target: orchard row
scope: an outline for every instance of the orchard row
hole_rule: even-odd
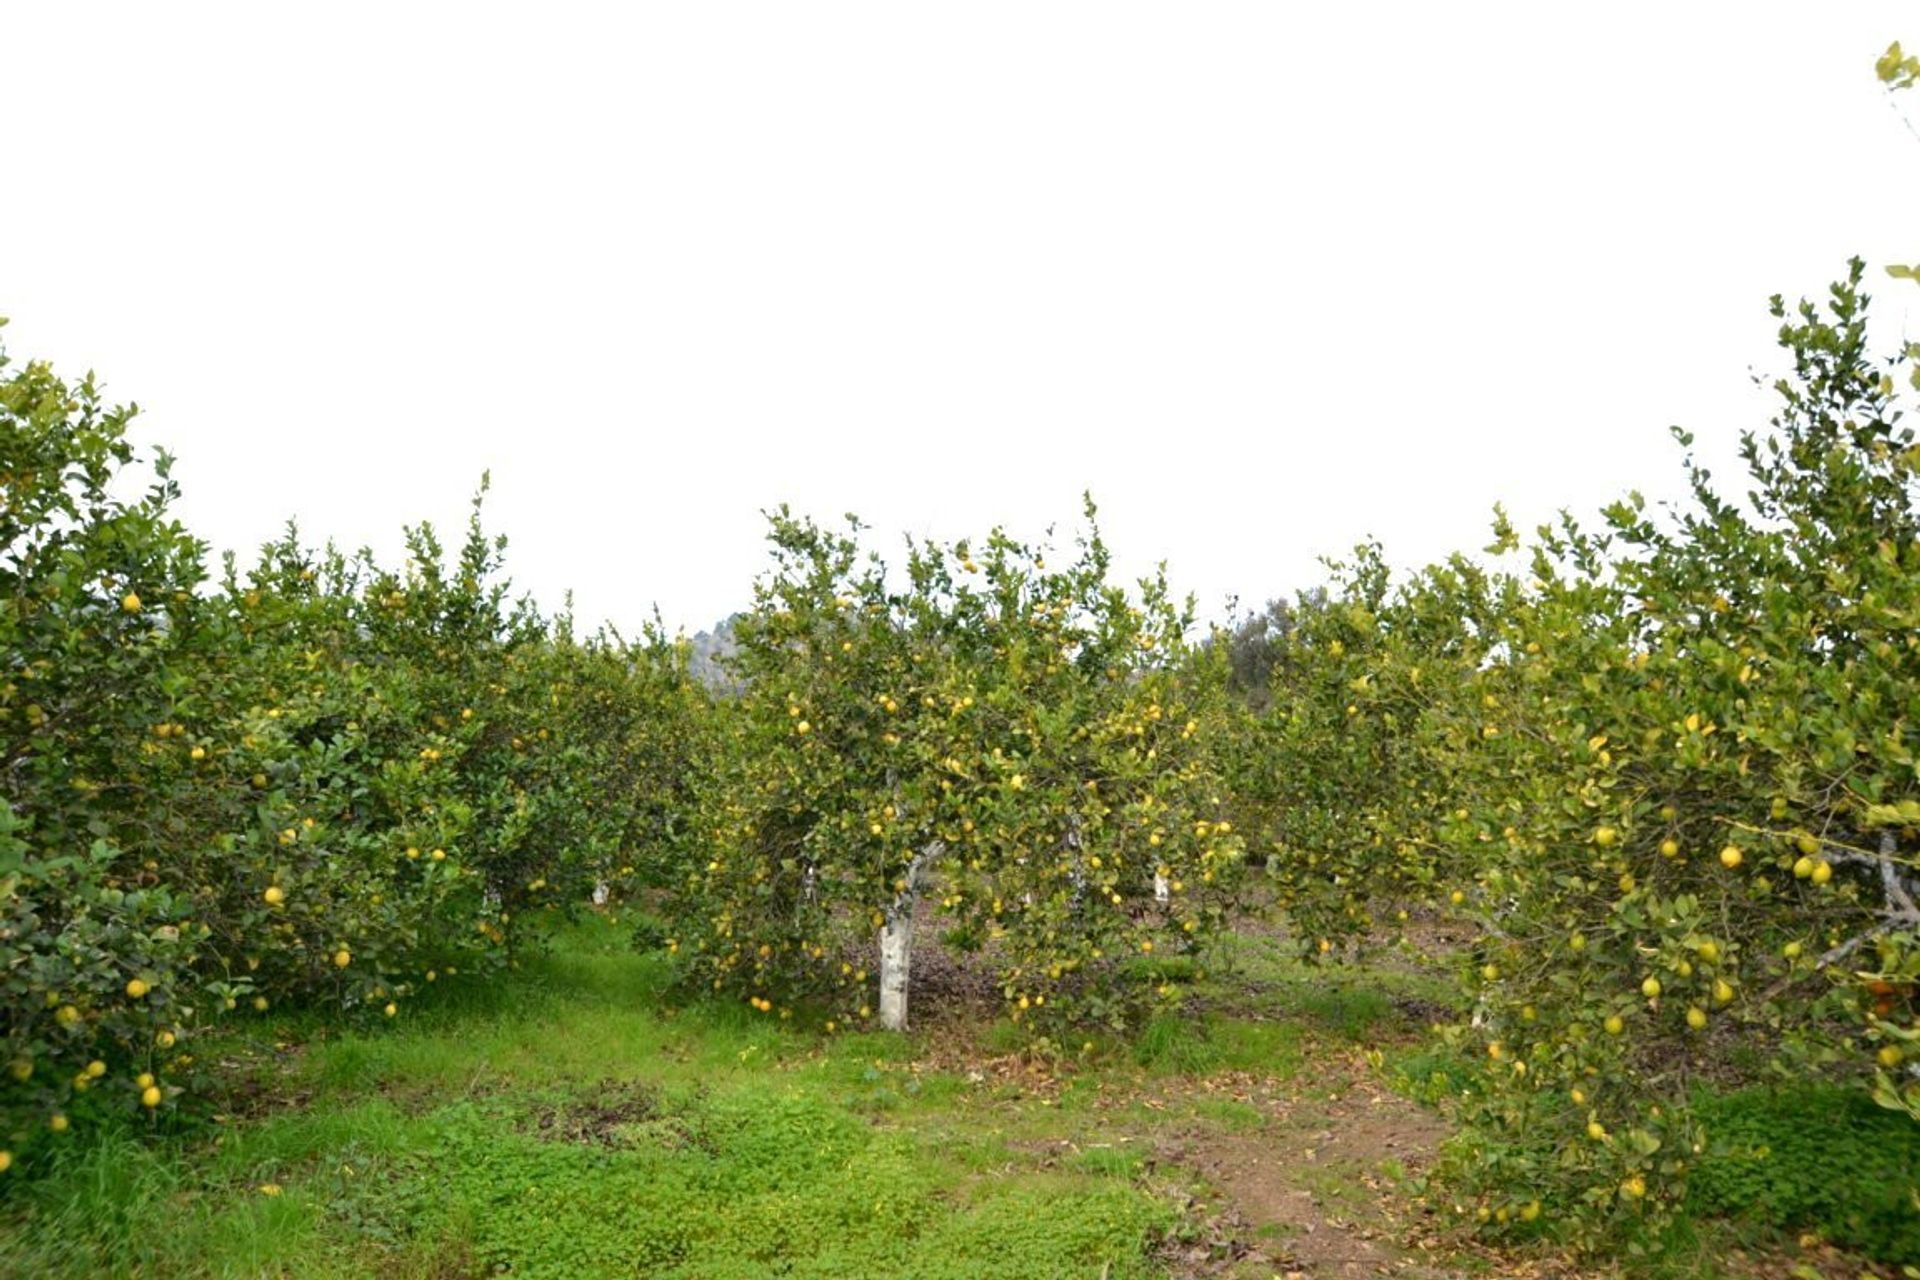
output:
[[[772,515],[772,563],[738,625],[729,688],[710,693],[672,642],[587,636],[511,597],[477,516],[457,556],[417,528],[399,569],[282,539],[250,569],[212,576],[202,547],[172,520],[166,469],[137,501],[113,496],[134,460],[123,414],[34,364],[0,382],[0,751],[0,1052],[0,1144],[31,1154],[96,1109],[164,1111],[196,1083],[195,1041],[219,1021],[292,1000],[371,1018],[399,1016],[427,983],[507,965],[545,922],[607,895],[644,901],[688,988],[831,1031],[908,1019],[916,919],[993,973],[1011,1018],[1045,1038],[1175,1005],[1208,940],[1254,906],[1277,909],[1307,956],[1333,963],[1415,914],[1442,912],[1474,926],[1471,1014],[1447,1034],[1474,1064],[1451,1174],[1462,1199],[1497,1229],[1570,1218],[1598,1235],[1676,1204],[1708,1143],[1687,1106],[1697,1082],[1839,1074],[1916,1113],[1916,829],[1920,824],[1920,537],[1912,433],[1900,423],[1909,353],[1871,357],[1857,267],[1821,306],[1776,307],[1790,361],[1774,423],[1744,440],[1747,497],[1728,499],[1688,460],[1689,501],[1651,513],[1635,495],[1586,526],[1568,517],[1526,541],[1501,518],[1488,551],[1397,577],[1369,545],[1317,589],[1232,630],[1203,635],[1162,578],[1119,584],[1093,521],[1068,550],[1017,538],[910,543],[887,564],[861,530]]]

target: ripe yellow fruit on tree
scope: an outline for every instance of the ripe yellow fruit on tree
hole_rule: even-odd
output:
[[[263,894],[264,901],[271,906],[278,906],[283,904],[287,898],[284,890],[277,885],[268,887]]]
[[[138,978],[129,981],[126,985],[125,990],[128,997],[134,999],[143,998],[150,990],[149,984]]]
[[[341,968],[348,967],[352,961],[351,952],[343,948],[334,953],[333,962],[336,967]]]
[[[1723,848],[1719,856],[1720,861],[1724,867],[1730,870],[1738,868],[1742,864],[1744,857],[1743,851],[1736,845],[1730,844]]]
[[[1823,860],[1816,863],[1810,874],[1810,881],[1816,885],[1823,885],[1829,882],[1833,876],[1832,865],[1828,862]]]
[[[149,1109],[157,1108],[163,1098],[161,1090],[155,1085],[149,1085],[143,1091],[140,1099],[143,1106]]]
[[[124,612],[131,614],[138,614],[142,608],[141,598],[135,593],[130,591],[121,599],[121,607]]]

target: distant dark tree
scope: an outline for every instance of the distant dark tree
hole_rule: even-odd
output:
[[[1298,597],[1296,602],[1280,598],[1271,599],[1263,608],[1233,623],[1224,635],[1228,651],[1230,689],[1254,709],[1264,709],[1271,699],[1271,685],[1277,659],[1292,632],[1297,628],[1300,609],[1324,605],[1326,594],[1324,588],[1317,587]]]

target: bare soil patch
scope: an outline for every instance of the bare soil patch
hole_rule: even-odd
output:
[[[1343,1280],[1386,1275],[1437,1277],[1458,1274],[1435,1263],[1421,1243],[1427,1232],[1424,1217],[1399,1184],[1425,1169],[1447,1132],[1442,1121],[1369,1080],[1344,1073],[1332,1096],[1320,1091],[1265,1096],[1247,1091],[1272,1118],[1263,1130],[1241,1133],[1195,1125],[1161,1141],[1156,1160],[1193,1170],[1226,1201],[1213,1212],[1245,1226],[1246,1261],[1286,1275]]]
[[[536,1135],[548,1141],[612,1147],[625,1145],[628,1127],[656,1122],[662,1117],[658,1091],[639,1082],[607,1080],[598,1085],[591,1096],[557,1106],[540,1108],[530,1117],[529,1126]]]

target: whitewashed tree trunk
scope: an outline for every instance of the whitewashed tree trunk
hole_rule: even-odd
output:
[[[904,886],[895,896],[879,935],[880,969],[879,1013],[882,1027],[899,1032],[907,1027],[909,985],[915,909],[921,881],[929,864],[945,850],[937,840],[918,853],[912,860],[904,878]]]
[[[1087,879],[1082,860],[1082,844],[1079,814],[1069,815],[1067,829],[1063,842],[1069,856],[1069,880],[1071,887],[1069,910],[1078,911],[1083,902]]]
[[[1153,879],[1153,891],[1156,902],[1162,905],[1170,903],[1170,883],[1166,876],[1156,872]]]
[[[604,881],[598,881],[592,893],[592,903],[596,906],[602,906],[606,904],[610,895],[609,885]]]

